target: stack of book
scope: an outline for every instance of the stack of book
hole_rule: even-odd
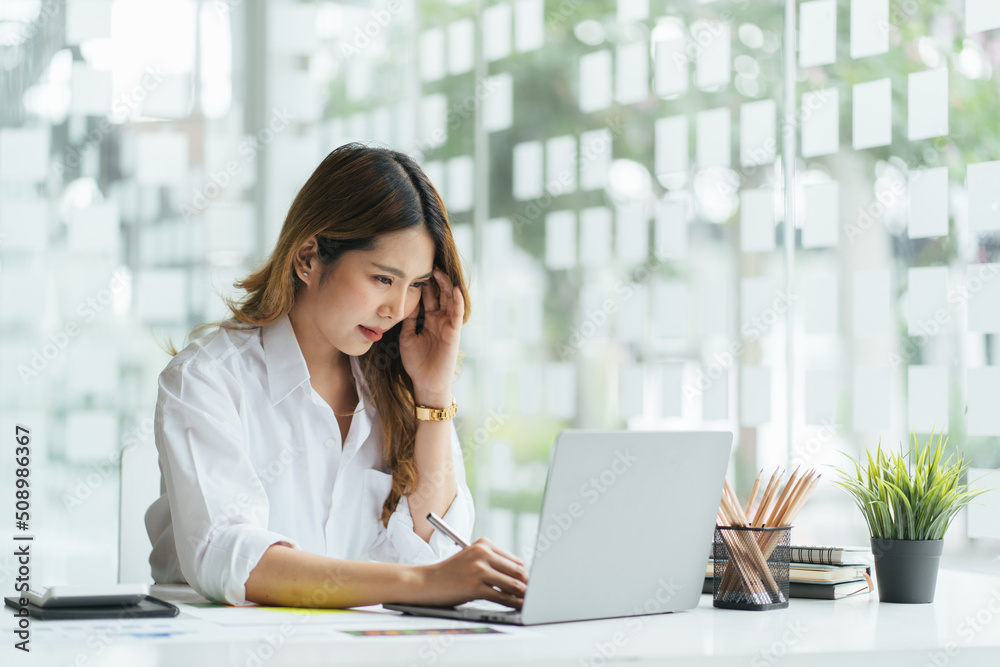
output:
[[[834,600],[874,590],[870,576],[873,559],[870,549],[858,547],[838,547],[792,546],[789,571],[790,597]],[[703,593],[711,594],[713,590],[714,563],[710,558],[706,572]]]

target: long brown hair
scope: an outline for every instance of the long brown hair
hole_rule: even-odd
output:
[[[372,249],[379,236],[423,224],[435,244],[434,263],[461,289],[465,305],[464,322],[469,318],[471,303],[443,200],[413,158],[396,151],[354,143],[335,148],[320,164],[295,197],[268,262],[233,286],[248,292],[240,301],[223,297],[238,322],[245,325],[268,326],[290,312],[302,282],[294,270],[293,260],[297,250],[313,236],[317,237],[317,254],[323,265],[321,285],[346,251]],[[412,381],[404,369],[399,352],[399,326],[395,326],[358,359],[382,428],[384,458],[392,473],[392,489],[382,508],[381,522],[386,526],[400,498],[416,489],[418,480],[414,457],[416,425]],[[231,322],[215,322],[198,327],[191,334],[211,326],[240,326]],[[167,352],[177,354],[172,342]],[[430,281],[437,293],[436,281]]]

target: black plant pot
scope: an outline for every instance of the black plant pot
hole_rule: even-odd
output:
[[[943,548],[943,540],[896,540],[871,538],[871,545],[874,558],[880,601],[895,603],[929,603],[934,601],[938,569]]]

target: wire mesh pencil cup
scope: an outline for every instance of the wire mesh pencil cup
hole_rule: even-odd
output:
[[[789,595],[790,526],[759,528],[736,526],[716,526],[714,545],[713,607],[746,610],[768,610],[788,607]]]

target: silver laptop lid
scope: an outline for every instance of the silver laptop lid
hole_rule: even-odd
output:
[[[552,453],[527,591],[522,610],[522,623],[529,624],[615,617],[692,609],[699,600],[733,435],[728,432],[568,431],[560,433]]]

